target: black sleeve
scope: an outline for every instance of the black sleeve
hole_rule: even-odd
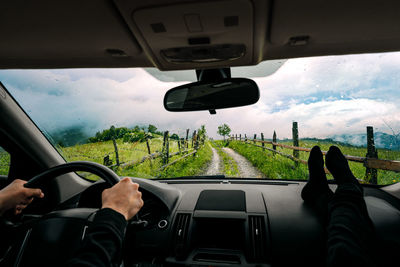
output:
[[[114,266],[121,261],[121,249],[127,223],[123,215],[111,209],[106,208],[98,211],[95,216],[93,223],[88,229],[84,240],[83,245],[76,255],[65,265],[67,266],[94,266],[98,267],[105,266]]]

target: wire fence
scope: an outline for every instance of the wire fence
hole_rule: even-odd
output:
[[[88,160],[95,161],[111,168],[117,167],[120,168],[129,168],[145,162],[146,161],[161,158],[162,167],[159,169],[162,170],[170,166],[176,162],[187,157],[187,154],[195,154],[200,146],[204,144],[205,136],[198,134],[195,130],[190,137],[188,128],[186,131],[186,137],[177,138],[174,133],[175,138],[171,139],[168,131],[164,132],[162,137],[158,137],[154,138],[148,135],[142,140],[134,142],[123,142],[121,139],[87,144],[73,147],[68,147],[64,149],[64,155],[68,161],[83,160]],[[181,155],[181,157],[170,162],[170,158]]]
[[[242,134],[231,135],[229,140],[235,140],[267,150],[292,160],[296,162],[296,164],[307,164],[307,161],[300,158],[298,153],[301,151],[306,152],[310,152],[311,148],[299,147],[298,128],[297,122],[293,122],[292,129],[292,135],[293,145],[284,144],[277,142],[276,132],[274,130],[272,141],[264,140],[264,136],[261,132],[261,139],[257,139],[257,135],[255,133],[253,139],[249,139],[245,133],[242,140]],[[394,160],[378,159],[378,152],[375,146],[373,130],[373,127],[369,126],[367,128],[367,137],[366,156],[364,157],[348,155],[344,155],[346,159],[353,162],[362,163],[366,169],[366,178],[373,184],[377,184],[377,169],[396,172],[400,172],[400,161]],[[277,147],[279,147],[293,150],[293,154],[291,155],[285,153],[277,150]],[[323,155],[326,155],[327,151],[322,151]],[[329,174],[329,172],[325,167],[325,172]],[[273,146],[271,147],[266,147],[266,144]]]

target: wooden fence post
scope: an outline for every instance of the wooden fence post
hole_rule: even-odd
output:
[[[149,143],[149,137],[147,134],[146,139],[146,143],[149,156],[151,153],[151,151]]]
[[[166,143],[166,139],[165,135],[166,137],[166,132],[164,132],[163,135],[163,140],[162,149],[161,153],[164,154],[165,150]]]
[[[116,165],[118,166],[120,165],[119,158],[118,149],[115,138],[112,139],[115,151],[116,159]]]
[[[239,134],[239,139],[241,142],[242,139],[241,134]]]
[[[195,130],[192,135],[192,148],[194,148],[194,139],[196,135],[196,130]]]
[[[257,134],[254,134],[254,136],[253,141],[255,145],[256,143],[256,138]]]
[[[180,144],[180,146],[183,152],[185,152],[185,140],[184,142],[185,139],[184,138],[180,138],[179,140]]]
[[[247,142],[247,136],[246,133],[244,138],[246,139],[243,141]]]
[[[371,126],[367,126],[367,152],[366,157],[369,158],[378,158],[378,153],[374,143],[374,138],[373,127]],[[370,182],[372,184],[377,184],[377,169],[367,167],[366,170],[366,180]]]
[[[193,157],[197,156],[196,155],[196,154],[198,147],[198,136],[195,130],[194,133],[192,140],[192,147],[194,148],[195,154],[194,152]]]
[[[108,166],[112,165],[112,160],[110,160],[108,153],[103,159],[103,165]]]
[[[264,141],[264,135],[265,134],[261,133],[261,140]],[[264,150],[265,150],[264,146],[265,146],[264,142],[262,142],[263,151]]]
[[[277,141],[276,137],[276,133],[274,129],[273,137],[272,141],[273,139],[273,143],[276,143]],[[276,145],[273,145],[273,150],[276,150]]]
[[[147,133],[146,138],[146,144],[149,156],[150,154],[151,156],[151,151],[149,141],[149,136]],[[149,161],[151,168],[152,166],[152,159],[150,155],[149,157]]]
[[[188,142],[189,133],[189,129],[187,129],[186,132],[186,149],[188,150],[189,147]]]
[[[163,156],[163,163],[166,164],[168,163],[169,159],[169,142],[168,133],[170,132],[166,131],[164,133],[163,148],[163,152],[162,150]]]
[[[179,153],[181,156],[182,151],[181,153],[181,145],[180,138],[177,140]]]
[[[297,122],[293,122],[292,128],[293,146],[297,147],[299,146],[298,133],[298,126]],[[295,158],[299,158],[299,151],[297,150],[293,150],[293,155]],[[298,161],[295,161],[295,165],[298,166]]]
[[[238,138],[237,134],[235,134],[235,135],[235,139],[237,142]]]

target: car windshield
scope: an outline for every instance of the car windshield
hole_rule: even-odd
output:
[[[232,77],[245,77],[253,79],[259,85],[260,97],[259,103],[249,106],[218,110],[212,116],[209,111],[187,112],[167,112],[163,106],[163,97],[167,90],[176,86],[196,81],[195,70],[164,72],[153,69],[134,68],[128,69],[68,69],[46,70],[0,70],[0,80],[66,161],[94,161],[110,167],[120,175],[148,178],[173,178],[185,176],[195,176],[251,178],[302,180],[308,179],[307,162],[309,151],[314,145],[319,145],[324,152],[332,145],[339,146],[350,161],[350,167],[358,178],[366,183],[386,185],[399,182],[400,135],[400,53],[369,54],[304,58],[263,62],[257,66],[232,68]]]

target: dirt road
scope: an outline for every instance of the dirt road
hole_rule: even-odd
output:
[[[221,150],[225,153],[235,161],[238,167],[240,173],[238,177],[245,178],[263,178],[266,176],[262,173],[255,167],[244,157],[233,150],[225,147]],[[224,174],[223,169],[224,171],[224,164],[216,149],[213,147],[211,147],[213,153],[213,157],[208,167],[204,173],[204,175],[219,175]]]

